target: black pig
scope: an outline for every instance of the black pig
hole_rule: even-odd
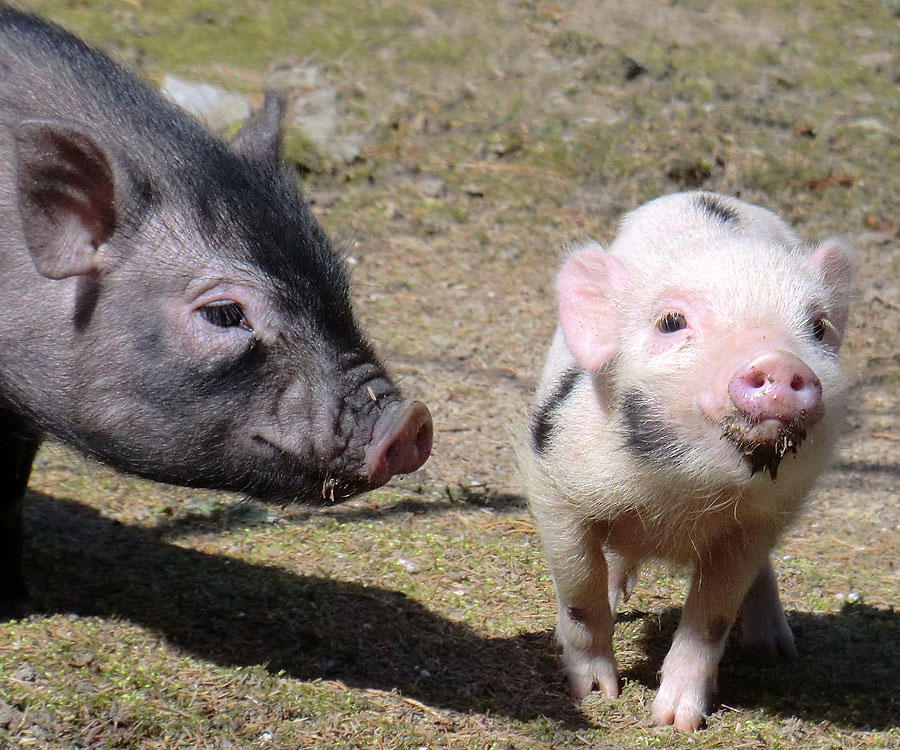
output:
[[[423,403],[403,400],[353,319],[347,273],[280,160],[281,101],[273,95],[227,146],[138,78],[56,26],[11,9],[0,9],[0,230],[4,239],[0,262],[0,618],[22,612],[26,601],[21,569],[21,506],[33,458],[44,436],[52,436],[123,471],[174,484],[236,491],[273,501],[338,502],[420,467],[429,455],[432,438],[431,417]]]

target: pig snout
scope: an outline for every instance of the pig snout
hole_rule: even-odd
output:
[[[818,376],[800,359],[788,351],[776,350],[759,356],[733,375],[728,385],[728,394],[735,407],[753,422],[772,420],[783,423],[797,421],[813,422],[819,415],[822,389]]]
[[[409,473],[421,467],[430,454],[432,445],[432,418],[428,409],[422,402],[414,401],[389,405],[378,419],[373,432],[372,439],[365,452],[365,460],[370,488],[381,486],[394,475]]]

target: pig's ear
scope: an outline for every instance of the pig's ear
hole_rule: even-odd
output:
[[[72,126],[57,121],[24,121],[15,129],[17,194],[25,241],[38,272],[47,278],[58,279],[94,272],[101,268],[96,249],[110,238],[116,227],[115,192],[113,169],[105,152],[90,135]]]
[[[842,339],[847,325],[853,285],[853,264],[851,250],[837,238],[832,238],[822,243],[806,260],[806,265],[810,272],[825,285],[831,294],[831,305],[828,312],[830,321]]]
[[[618,340],[618,323],[614,302],[627,282],[628,272],[624,265],[614,257],[598,248],[581,251],[569,257],[556,279],[560,325],[568,348],[575,357],[580,366],[587,370],[599,370],[608,364],[615,354]]]
[[[281,124],[285,107],[284,98],[269,90],[265,95],[263,106],[244,124],[231,143],[232,150],[240,156],[259,161],[278,161],[281,153],[282,131]]]

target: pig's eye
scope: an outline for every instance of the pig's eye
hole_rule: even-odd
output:
[[[820,316],[813,321],[812,326],[812,331],[814,338],[820,341],[824,340],[829,331],[834,331],[834,326],[828,319],[823,316]]]
[[[243,307],[239,303],[227,300],[223,301],[212,302],[201,307],[199,311],[208,322],[220,328],[230,328],[239,327],[248,330],[253,330],[245,316]]]
[[[657,329],[663,333],[673,333],[685,329],[687,325],[685,317],[682,313],[671,311],[665,313],[657,319],[656,324]]]

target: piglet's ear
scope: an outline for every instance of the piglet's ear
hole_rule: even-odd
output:
[[[112,166],[104,149],[87,133],[73,126],[55,121],[30,120],[21,123],[15,128],[17,196],[26,244],[39,273],[48,278],[57,279],[94,272],[101,268],[96,249],[110,238],[116,227],[115,185]]]
[[[277,161],[281,154],[282,130],[281,124],[285,106],[283,98],[271,91],[265,93],[264,105],[241,128],[231,143],[232,150],[240,156],[260,161]]]
[[[832,238],[822,243],[806,260],[806,265],[810,272],[825,285],[831,295],[828,313],[830,321],[842,339],[845,332],[849,314],[853,283],[853,265],[851,252],[838,238]]]
[[[587,370],[599,370],[608,364],[615,354],[618,340],[618,321],[615,309],[615,304],[628,280],[628,271],[620,261],[598,248],[591,248],[570,256],[560,271],[556,281],[560,324],[567,347],[574,356],[581,367]]]

